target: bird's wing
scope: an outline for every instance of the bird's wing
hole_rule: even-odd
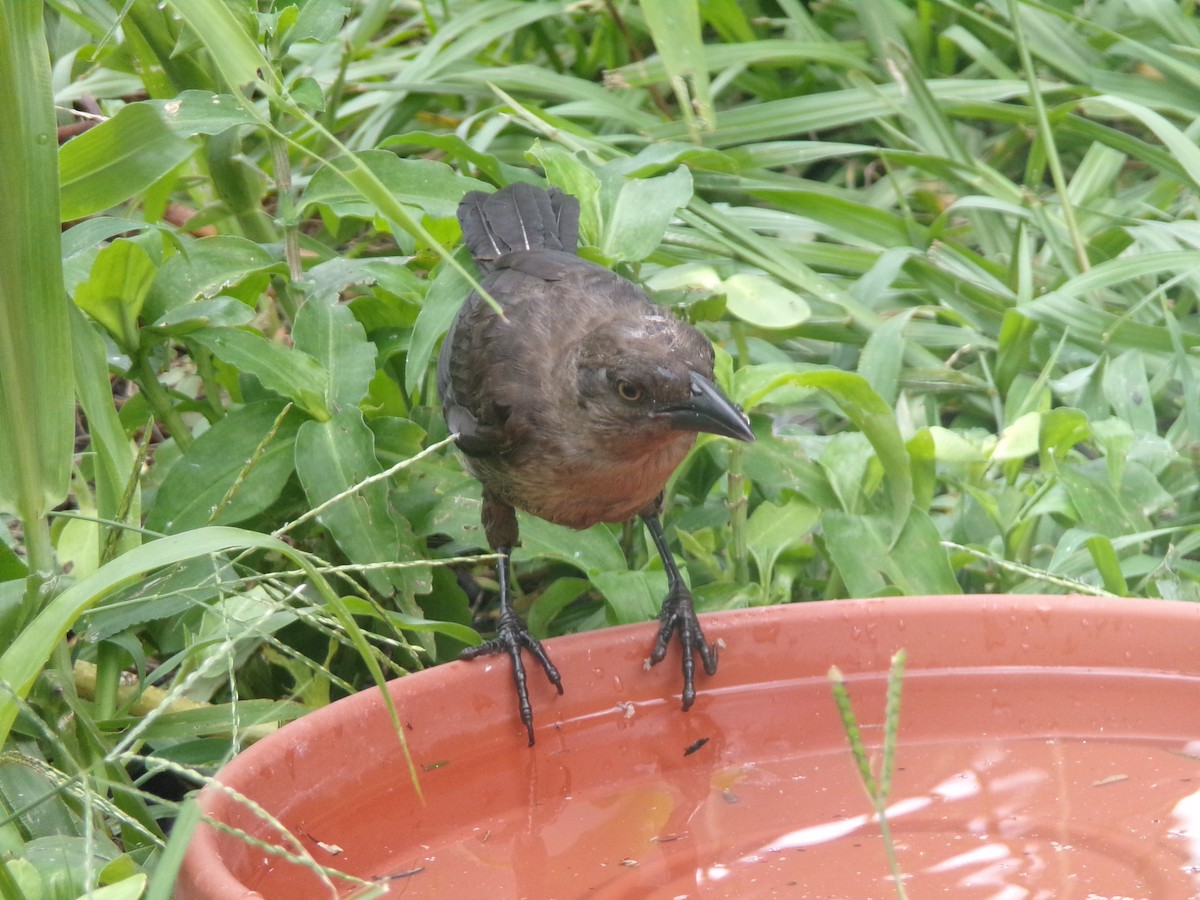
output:
[[[488,343],[485,332],[491,330],[484,314],[495,314],[474,292],[467,300],[447,332],[438,358],[437,375],[438,390],[447,424],[451,432],[458,435],[457,444],[462,451],[471,456],[486,456],[498,453],[506,443],[503,428],[505,416],[490,397],[486,385],[491,364],[486,357]]]

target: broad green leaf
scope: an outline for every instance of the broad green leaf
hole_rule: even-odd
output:
[[[867,512],[879,483],[879,468],[871,466],[876,456],[874,449],[864,434],[851,431],[833,435],[825,445],[818,460],[830,486],[837,495],[842,511],[858,515]]]
[[[411,561],[418,558],[409,524],[393,514],[388,497],[388,484],[379,481],[360,487],[364,480],[383,471],[375,454],[375,439],[357,407],[343,407],[327,420],[305,422],[299,432],[296,445],[296,469],[311,508],[318,507],[336,496],[341,497],[317,516],[351,563],[365,564]],[[396,596],[404,611],[414,615],[419,614],[412,595],[428,591],[428,573],[418,569],[372,569],[364,572],[363,577],[379,597]]]
[[[214,135],[236,127],[261,125],[261,119],[253,113],[253,108],[242,104],[233,95],[197,90],[188,90],[169,100],[150,100],[146,104],[156,108],[167,126],[180,137],[191,137],[199,134]]]
[[[73,306],[67,306],[71,317],[72,352],[79,406],[88,421],[89,451],[92,479],[95,483],[96,514],[104,521],[118,523],[103,539],[101,546],[102,561],[137,546],[141,536],[136,528],[120,528],[121,523],[142,521],[142,500],[137,486],[130,493],[130,482],[138,479],[132,445],[113,403],[113,382],[109,374],[104,343],[95,327]]]
[[[1092,429],[1097,445],[1102,449],[1107,469],[1110,486],[1116,486],[1122,483],[1125,466],[1136,436],[1128,422],[1115,416],[1092,423]]]
[[[928,428],[934,443],[936,461],[943,465],[968,466],[978,465],[986,461],[987,455],[986,448],[970,440],[959,432],[937,425]]]
[[[113,117],[65,143],[60,152],[61,202],[60,214],[62,221],[69,221],[111,208],[131,198],[177,167],[195,152],[196,145],[178,136],[164,123],[157,110],[146,104],[133,103],[123,108]]]
[[[643,260],[656,250],[678,209],[686,206],[692,195],[692,177],[688,168],[680,167],[670,174],[644,179],[607,178],[602,181],[600,200],[604,228],[599,250],[611,259],[634,261]]]
[[[228,88],[235,91],[266,78],[269,84],[274,81],[275,68],[269,64],[252,38],[229,6],[220,0],[174,0],[171,5],[200,39]]]
[[[194,612],[224,594],[235,592],[242,586],[238,574],[229,562],[219,557],[201,557],[184,561],[141,580],[128,588],[115,591],[104,600],[81,615],[75,628],[88,643],[95,644],[113,639],[125,631],[155,620],[168,619],[189,611]]]
[[[807,320],[811,314],[807,303],[796,293],[780,285],[770,278],[752,274],[738,274],[724,280],[723,285],[726,296],[727,309],[733,315],[754,326],[771,329],[791,328]]]
[[[1129,423],[1135,432],[1154,434],[1157,429],[1156,415],[1151,388],[1142,354],[1131,349],[1110,361],[1104,374],[1103,389],[1115,415]]]
[[[312,357],[298,350],[269,341],[256,332],[232,328],[216,328],[206,327],[186,334],[186,340],[196,342],[208,349],[214,356],[244,373],[255,376],[265,388],[292,400],[301,408],[318,419],[328,419],[330,411],[325,399],[329,381],[328,371]]]
[[[474,166],[491,180],[499,185],[531,177],[529,170],[504,163],[495,156],[478,150],[457,134],[441,134],[422,131],[409,131],[402,134],[392,135],[380,142],[379,149],[386,149],[393,146],[423,146],[440,150],[452,159]]]
[[[885,540],[878,520],[873,517],[850,515],[837,510],[829,510],[822,518],[822,527],[825,537],[825,546],[845,585],[846,597],[859,598],[877,596],[887,593],[888,583],[884,576],[890,551],[889,542]]]
[[[90,277],[76,287],[74,298],[76,305],[105,327],[121,348],[131,356],[137,351],[140,341],[138,322],[144,300],[157,273],[157,269],[147,253],[136,243],[126,240],[116,240],[100,251],[93,264]]]
[[[1018,373],[1025,370],[1029,363],[1029,355],[1033,339],[1037,329],[1036,324],[1015,309],[1009,309],[1004,315],[998,337],[997,360],[995,377],[998,387],[1003,391],[1007,391]]]
[[[298,17],[286,36],[288,41],[313,40],[322,43],[334,40],[350,10],[348,0],[309,0],[300,7]]]
[[[687,291],[699,294],[713,294],[720,290],[722,281],[715,267],[705,263],[690,263],[657,271],[645,280],[645,285],[653,291]]]
[[[600,525],[579,532],[527,515],[522,515],[520,519],[521,549],[534,556],[543,556],[563,561],[590,575],[600,572],[626,569],[626,562],[618,541],[607,527]]]
[[[367,337],[365,330],[348,306],[338,303],[336,295],[326,292],[313,292],[297,313],[292,335],[295,348],[315,358],[328,372],[326,406],[333,411],[344,406],[357,405],[365,396],[375,371],[376,347]]]
[[[1042,465],[1049,467],[1053,465],[1052,460],[1065,458],[1076,446],[1092,437],[1092,429],[1085,414],[1080,410],[1067,407],[1058,407],[1042,415],[1039,430],[1039,449],[1043,459]]]
[[[1149,523],[1142,511],[1145,498],[1137,497],[1132,504],[1124,500],[1108,482],[1104,467],[1097,468],[1098,460],[1075,466],[1060,466],[1058,476],[1068,495],[1077,515],[1077,522],[1091,531],[1110,537],[1142,532],[1149,530]]]
[[[291,87],[289,93],[292,102],[307,110],[318,112],[323,112],[326,107],[325,97],[319,82],[310,77],[301,77]]]
[[[650,620],[658,616],[667,593],[667,582],[665,571],[646,571],[611,570],[594,573],[591,577],[592,582],[605,598],[606,606],[606,620],[609,625],[628,624]]]
[[[428,285],[405,266],[403,258],[377,258],[359,259],[336,256],[306,270],[305,287],[313,292],[323,292],[339,295],[351,288],[377,285],[390,293],[407,298],[419,298]],[[365,300],[377,298],[356,297],[353,304],[355,310],[360,310]],[[363,320],[363,325],[370,331],[373,327],[371,322]],[[411,320],[406,318],[404,324],[411,324]]]
[[[138,900],[142,897],[148,883],[149,876],[144,873],[137,873],[114,883],[96,889],[90,892],[90,900]]]
[[[872,332],[865,345],[858,366],[858,371],[881,398],[890,403],[895,403],[899,393],[899,379],[903,367],[905,339],[904,332],[916,311],[912,309],[891,317],[880,327]]]
[[[550,625],[556,616],[565,608],[585,593],[591,586],[587,579],[560,577],[547,586],[534,600],[526,616],[527,623],[531,631],[536,637],[543,638],[548,637]]]
[[[417,207],[435,219],[453,217],[464,194],[472,190],[489,190],[488,185],[475,179],[460,175],[443,163],[430,160],[401,158],[387,151],[367,151],[358,155],[358,159],[388,190],[399,202]],[[349,171],[353,164],[345,158],[337,158],[314,173],[303,195],[304,206],[319,204],[330,207],[338,216],[356,216],[369,219],[381,212],[340,174]]]
[[[1038,453],[1041,413],[1031,412],[1020,417],[1005,427],[991,453],[991,459],[1001,462],[1022,459]]]
[[[7,544],[0,542],[0,585],[6,582],[22,580],[28,575],[28,568],[24,562]],[[5,622],[3,613],[4,603],[3,595],[0,593],[0,629],[4,626]]]
[[[43,898],[46,889],[41,875],[33,864],[21,856],[10,857],[5,862],[21,898]],[[24,853],[24,842],[20,848]]]
[[[77,837],[81,830],[80,822],[60,796],[33,809],[23,810],[17,821],[25,820],[26,833],[32,838],[24,842],[23,849],[28,849],[38,835],[56,835],[66,837]],[[17,798],[43,796],[51,791],[53,782],[48,771],[38,767],[6,759],[0,766],[0,797],[4,798],[6,809],[11,809],[18,805],[14,802]],[[101,838],[100,845],[111,850],[111,845]]]
[[[781,506],[768,501],[761,502],[749,517],[746,527],[746,543],[759,569],[760,582],[765,590],[769,588],[775,563],[782,552],[809,539],[810,531],[819,519],[820,510],[797,499],[791,499]]]
[[[174,463],[162,482],[146,520],[147,529],[164,533],[179,533],[208,524],[236,524],[261,513],[277,499],[295,469],[295,442],[303,417],[297,410],[290,411],[277,427],[276,421],[283,409],[283,404],[270,400],[263,400],[231,411],[200,435],[182,457]]]
[[[860,375],[830,369],[797,371],[798,366],[786,365],[775,368],[763,367],[763,372],[755,372],[749,385],[735,384],[735,397],[747,410],[754,407],[775,391],[789,386],[819,389],[831,397],[854,424],[866,435],[877,455],[889,482],[891,514],[896,536],[906,522],[913,499],[912,475],[908,455],[893,412]]]
[[[804,363],[784,362],[773,362],[742,366],[733,372],[731,398],[749,412],[763,402],[797,404],[806,396],[813,393],[815,388],[801,386],[797,380],[803,373],[812,371],[813,367]]]
[[[931,595],[959,593],[962,589],[956,579],[946,550],[941,543],[942,538],[934,522],[925,511],[913,508],[898,538],[894,543],[888,558],[891,569],[891,579],[909,595]]]
[[[929,428],[921,428],[906,444],[912,472],[914,499],[914,507],[924,510],[929,509],[939,488],[936,465],[936,454],[934,438]]]
[[[1129,592],[1129,586],[1121,569],[1119,557],[1110,540],[1106,537],[1099,535],[1094,535],[1085,540],[1085,545],[1102,579],[1105,589],[1119,596],[1127,596]]]
[[[611,160],[603,165],[604,172],[618,174],[632,178],[648,178],[684,166],[693,170],[699,169],[710,172],[734,172],[741,168],[739,160],[729,154],[683,142],[661,142],[647,145],[630,157]]]
[[[408,353],[405,360],[405,389],[410,395],[420,389],[426,375],[436,342],[449,328],[455,316],[470,292],[470,285],[458,268],[443,265],[437,271],[427,293],[413,330]],[[469,257],[465,249],[460,249],[454,256],[462,263],[467,263]]]
[[[897,592],[909,596],[956,593],[960,590],[936,527],[927,514],[913,508],[899,535],[892,541],[886,536],[890,525],[883,519],[872,516],[851,516],[834,510],[826,514],[822,522],[826,535],[826,545],[847,587],[847,596],[856,597],[880,596]]]
[[[801,376],[801,385],[818,387],[831,396],[851,420],[867,437],[876,451],[890,484],[893,523],[906,522],[912,499],[912,484],[907,453],[892,411],[860,376],[834,371],[813,371]]]
[[[24,850],[24,858],[40,871],[47,898],[85,896],[89,886],[85,882],[85,873],[90,870],[98,871],[119,854],[119,850],[109,841],[94,835],[87,839],[82,835],[58,833],[36,837],[26,843]]]
[[[233,293],[230,289],[249,280],[265,286],[267,275],[284,272],[285,266],[281,258],[272,254],[259,245],[243,238],[232,236],[212,236],[188,242],[182,251],[169,258],[160,269],[145,304],[145,317],[155,322],[176,307],[198,298],[211,298],[223,293]]]
[[[200,328],[211,327],[236,327],[250,324],[254,317],[254,310],[236,298],[220,295],[215,297],[200,299],[170,309],[150,326],[154,331],[176,336],[185,335]]]

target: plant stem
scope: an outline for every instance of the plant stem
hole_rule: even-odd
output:
[[[283,230],[285,257],[288,267],[289,281],[292,285],[302,278],[303,272],[300,254],[299,231],[296,219],[296,208],[290,161],[286,142],[274,132],[269,138],[274,166],[278,208],[277,215]]]
[[[898,900],[907,900],[907,895],[902,878],[903,877],[895,851],[894,842],[890,832],[890,827],[885,809],[878,809],[877,813],[889,869],[895,885],[895,889]]]
[[[143,356],[138,365],[140,377],[138,383],[157,419],[165,424],[181,450],[186,451],[191,445],[194,439],[176,408],[171,402],[167,391],[159,381],[157,374],[150,364],[148,356]]]
[[[727,504],[731,513],[729,550],[735,583],[746,584],[749,578],[747,530],[748,510],[748,486],[743,469],[743,446],[736,442],[730,449],[727,476]],[[731,333],[734,343],[736,369],[748,364],[749,356],[744,323],[738,321],[731,324]],[[763,602],[767,600],[767,587],[764,583]]]
[[[115,714],[121,675],[121,648],[108,641],[100,641],[97,648],[97,659],[94,702],[96,707],[95,714],[96,719],[111,719]]]
[[[51,539],[48,520],[44,517],[23,518],[28,571],[25,594],[23,621],[27,621],[40,611],[45,595],[45,590],[53,577],[55,566],[55,556]]]
[[[744,585],[749,579],[748,562],[747,532],[748,509],[747,484],[742,465],[743,459],[743,451],[741,446],[732,446],[730,450],[727,477],[727,503],[731,514],[729,551],[735,582]]]

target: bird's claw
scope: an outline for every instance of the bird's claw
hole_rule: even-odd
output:
[[[682,587],[671,591],[664,602],[660,616],[660,628],[648,661],[651,666],[664,660],[672,636],[678,633],[682,651],[682,669],[683,677],[682,708],[685,712],[693,705],[695,698],[695,656],[699,655],[705,672],[710,676],[716,674],[718,662],[717,645],[707,643],[695,611],[692,597],[686,588]]]
[[[530,746],[534,746],[533,713],[528,693],[525,668],[521,652],[524,647],[541,666],[549,680],[561,695],[563,691],[560,674],[539,640],[530,633],[526,624],[517,614],[505,611],[500,618],[495,637],[476,646],[464,649],[460,654],[460,660],[470,660],[486,655],[507,654],[511,660],[520,716],[527,730]]]

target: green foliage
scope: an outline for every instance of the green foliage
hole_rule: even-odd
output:
[[[473,280],[453,213],[463,193],[519,180],[550,181],[581,198],[583,253],[638,279],[715,341],[719,377],[751,415],[759,441],[747,447],[705,437],[669,484],[667,522],[703,611],[850,596],[968,592],[1089,592],[1200,600],[1195,449],[1200,443],[1197,194],[1200,160],[1193,138],[1200,65],[1177,48],[1200,44],[1195,21],[1176,4],[985,2],[800,3],[791,0],[565,3],[554,0],[448,0],[438,4],[64,2],[0,6],[0,65],[14,112],[0,137],[6,215],[0,257],[0,489],[0,731],[0,890],[5,896],[166,895],[195,811],[151,790],[145,776],[169,772],[192,786],[247,742],[301,712],[385,678],[453,658],[474,636],[465,583],[490,587],[490,561],[480,558],[479,489],[453,456],[437,405],[431,369],[440,339]],[[666,582],[640,531],[600,527],[578,534],[526,518],[515,563],[533,630],[546,636],[652,617]],[[50,154],[54,110],[63,129],[92,125]],[[181,816],[169,842],[155,820]],[[82,412],[73,445],[71,403]]]

